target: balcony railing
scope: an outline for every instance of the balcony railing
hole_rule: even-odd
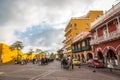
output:
[[[72,52],[71,51],[71,50],[67,50],[66,53]]]
[[[82,47],[82,51],[90,50],[91,48],[91,46],[89,44],[88,46]]]
[[[117,29],[117,30],[110,33],[109,32],[109,36],[105,37],[103,36],[99,37],[96,39],[94,39],[90,41],[90,45],[98,44],[104,42],[116,39],[120,37],[120,29]],[[120,26],[119,25],[119,27],[120,27]]]
[[[74,53],[83,51],[79,48],[74,49],[71,51]]]
[[[64,48],[68,48],[72,46],[71,45],[68,45]]]
[[[95,21],[91,24],[92,28],[92,29],[97,26],[97,25],[102,23],[103,22],[107,19],[109,18],[107,17],[110,17],[114,15],[118,12],[120,11],[120,1],[118,4],[114,6],[102,16],[100,17]]]
[[[65,35],[70,31],[71,31],[72,28],[71,27],[66,31]]]
[[[64,41],[66,42],[65,43],[72,39],[72,37],[70,37]]]

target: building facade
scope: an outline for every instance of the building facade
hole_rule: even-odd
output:
[[[106,65],[107,67],[107,61],[110,59],[118,60],[117,61],[116,65],[119,66],[120,66],[120,3],[118,3],[109,10],[102,16],[96,20],[96,21],[91,24],[92,28],[91,29],[92,39],[90,43],[92,47],[93,52],[96,58],[98,58],[98,59],[103,61]]]
[[[72,46],[72,50],[73,56],[74,57],[80,60],[82,63],[88,61],[89,59],[93,59],[94,53],[93,55],[92,50],[90,44],[91,37],[89,32],[81,32],[80,34],[76,36],[73,40],[73,44],[70,46]]]
[[[71,18],[71,19],[68,24],[66,28],[65,29],[65,39],[63,43],[64,43],[64,47],[65,49],[64,53],[67,55],[71,55],[72,57],[72,49],[71,44],[74,42],[72,42],[74,37],[76,36],[83,31],[88,32],[89,32],[91,28],[90,24],[92,24],[90,23],[96,20],[96,19],[102,15],[103,15],[103,11],[89,11],[89,13],[87,15],[76,18]]]

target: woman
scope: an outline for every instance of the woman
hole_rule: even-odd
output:
[[[110,69],[111,73],[113,68],[113,63],[111,59],[110,58],[107,62],[108,65],[106,66]]]

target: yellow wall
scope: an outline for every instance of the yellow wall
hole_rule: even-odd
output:
[[[18,50],[14,49],[11,49],[11,47],[3,43],[0,43],[0,59],[1,59],[3,64],[6,63],[13,63],[16,59],[17,61],[18,55],[19,55],[22,57],[20,58],[21,60],[25,58],[26,58],[23,52],[19,51],[19,54],[18,54]]]

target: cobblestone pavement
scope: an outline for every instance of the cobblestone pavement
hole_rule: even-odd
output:
[[[117,74],[115,73],[120,73],[120,72],[116,72],[110,73],[109,70],[105,69],[97,69],[96,72],[93,72],[93,68],[88,68],[88,67],[84,65],[80,68],[79,69],[76,65],[74,68],[74,70],[70,69],[71,70],[63,69],[61,68],[60,63],[59,61],[54,61],[54,62],[47,65],[42,66],[37,64],[33,65],[34,64],[30,63],[26,65],[1,65],[0,68],[0,80],[119,80],[120,76]]]

